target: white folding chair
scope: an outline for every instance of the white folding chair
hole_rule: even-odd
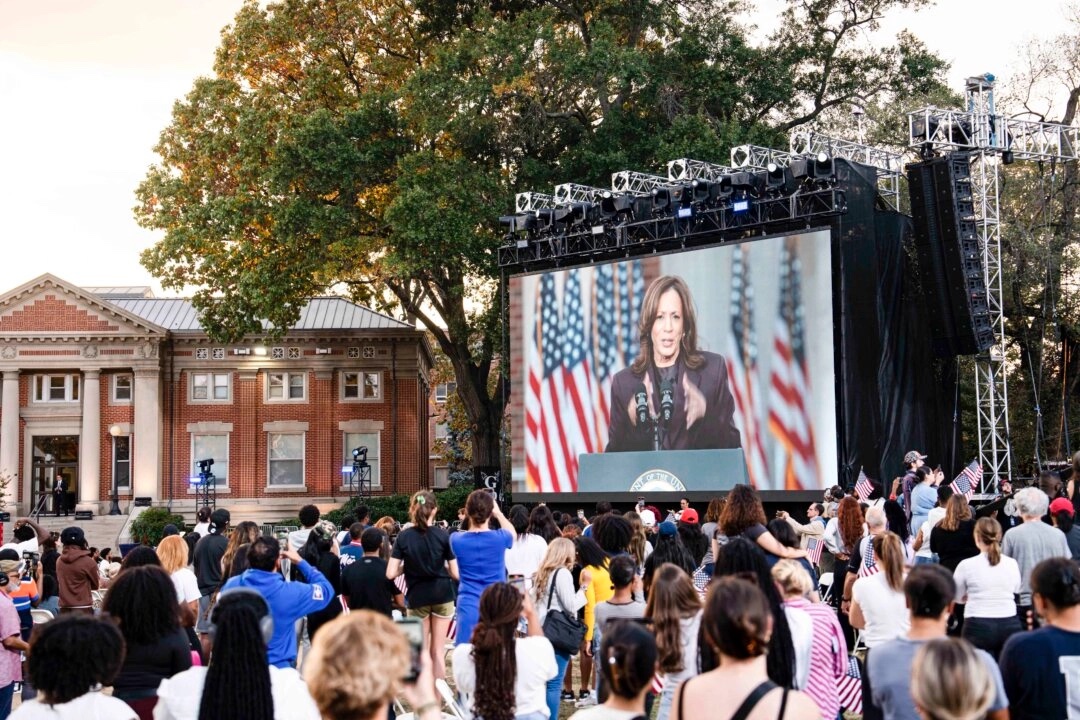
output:
[[[54,619],[53,614],[48,610],[41,608],[31,608],[31,617],[34,624],[44,624]]]
[[[821,596],[821,602],[828,604],[833,596],[834,573],[830,572],[821,574],[819,581],[819,592]]]
[[[465,713],[457,701],[452,690],[444,678],[435,679],[435,685],[436,689],[443,701],[444,707],[444,716],[448,715],[457,720],[466,720]]]

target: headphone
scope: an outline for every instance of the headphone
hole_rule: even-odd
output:
[[[238,587],[229,590],[225,593],[219,595],[217,603],[211,612],[207,632],[212,643],[216,640],[217,624],[216,619],[222,598],[228,597],[230,603],[235,602],[244,604],[256,611],[259,616],[259,629],[265,644],[269,645],[274,631],[274,623],[268,604],[261,594],[249,588]],[[6,584],[7,577],[4,577],[0,587]]]
[[[10,578],[5,572],[0,575],[0,588],[6,587],[10,582]]]

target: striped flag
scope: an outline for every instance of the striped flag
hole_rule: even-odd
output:
[[[866,537],[861,541],[863,545],[862,550],[862,562],[856,577],[861,578],[871,576],[880,572],[880,568],[876,564],[873,548],[873,537]]]
[[[538,285],[534,329],[528,350],[528,379],[525,396],[526,420],[526,483],[531,490],[543,492],[559,492],[573,488],[572,472],[576,475],[576,459],[572,454],[572,448],[562,430],[562,418],[565,402],[561,331],[562,327],[554,272],[543,275]]]
[[[456,614],[451,619],[447,629],[447,639],[452,642],[456,642],[457,628]]]
[[[755,337],[753,289],[747,273],[745,260],[746,250],[743,245],[734,247],[731,283],[731,347],[727,359],[728,382],[734,401],[734,424],[741,430],[742,442],[751,486],[762,488],[771,488],[766,456],[759,432],[758,398],[760,394],[758,384],[757,349]]]
[[[849,655],[847,673],[837,681],[837,686],[840,703],[850,714],[862,715],[862,690],[861,675],[856,658]]]
[[[801,264],[792,238],[788,238],[782,245],[780,265],[780,299],[773,345],[774,355],[770,376],[768,399],[768,421],[770,430],[783,449],[784,477],[783,489],[794,490],[819,487],[819,478],[812,421],[807,410],[807,404],[811,396],[804,341],[804,310],[801,295]]]
[[[614,374],[625,364],[621,355],[616,305],[616,275],[620,266],[613,264],[605,264],[596,268],[592,302],[592,357],[594,362],[593,405],[595,419],[597,447],[601,449],[607,446],[611,410],[609,406],[611,384]]]
[[[660,696],[666,684],[665,678],[657,671],[653,676],[651,684],[651,689],[654,695]]]
[[[981,481],[983,473],[982,466],[977,458],[967,465],[953,481],[950,486],[955,493],[963,495],[966,499],[970,500],[974,493],[974,491]]]
[[[570,270],[563,293],[563,358],[565,403],[562,421],[562,432],[570,449],[571,464],[570,471],[563,489],[573,491],[577,489],[577,476],[578,456],[583,453],[590,453],[603,449],[596,447],[596,419],[592,404],[593,394],[593,379],[588,356],[590,347],[586,340],[584,305],[582,301],[581,270]]]
[[[807,559],[812,565],[817,566],[820,564],[824,544],[823,540],[816,538],[809,538],[807,544]]]
[[[855,490],[856,494],[861,501],[866,501],[873,490],[873,482],[867,477],[862,468],[860,470],[857,481],[855,485]]]

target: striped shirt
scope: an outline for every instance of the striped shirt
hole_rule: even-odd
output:
[[[825,603],[813,603],[802,597],[785,601],[786,606],[806,612],[812,620],[813,636],[808,680],[804,690],[817,704],[823,718],[834,718],[838,716],[840,708],[837,683],[847,672],[847,645],[835,611]]]

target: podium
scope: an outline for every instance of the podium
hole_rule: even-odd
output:
[[[648,493],[698,491],[726,491],[738,484],[748,483],[744,454],[741,448],[730,449],[676,450],[579,454],[578,492]]]

